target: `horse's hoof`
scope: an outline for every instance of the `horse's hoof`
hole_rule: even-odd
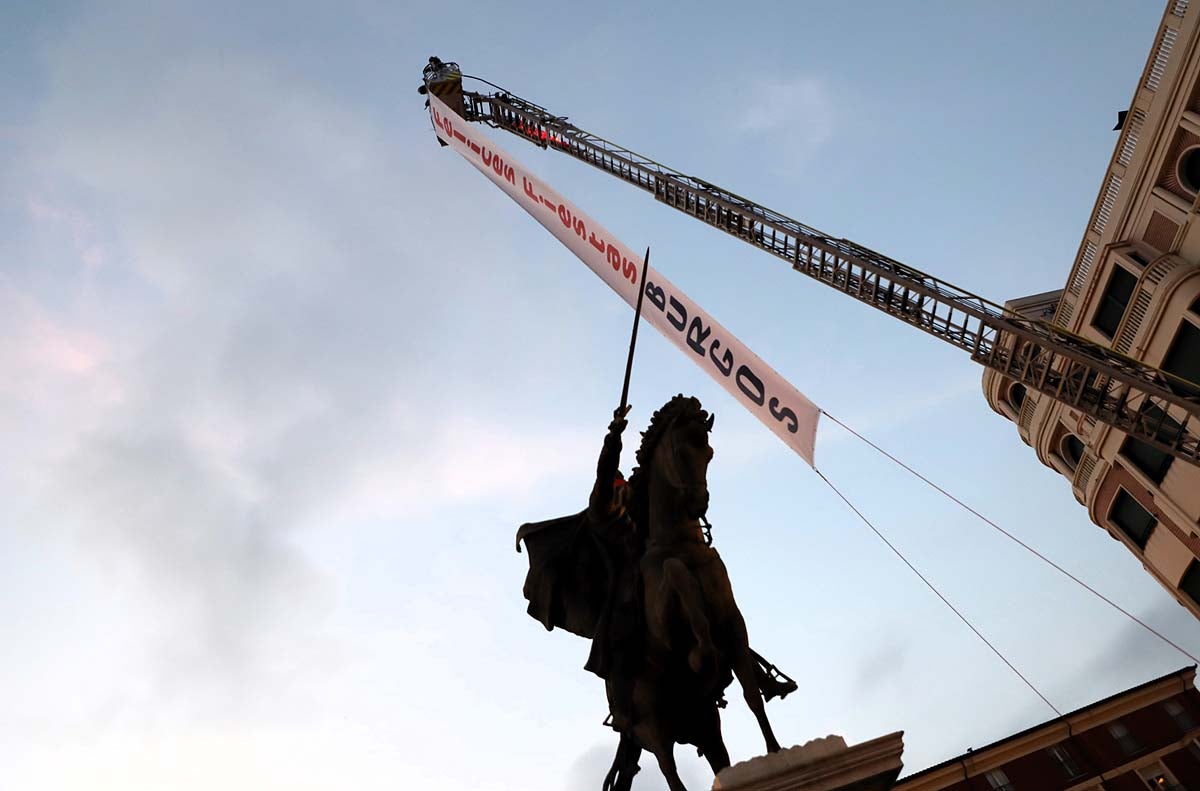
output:
[[[789,680],[787,682],[781,683],[774,679],[769,679],[761,687],[761,691],[764,697],[764,701],[768,702],[777,697],[781,700],[785,699],[789,694],[797,690],[797,685],[795,681]]]

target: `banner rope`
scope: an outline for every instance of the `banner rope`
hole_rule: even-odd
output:
[[[922,474],[824,410],[820,410],[823,415],[903,469],[910,473],[941,494],[976,517],[980,520],[1084,589],[1123,615],[1196,664],[1200,664],[1200,659],[1133,614],[1027,543],[952,494]],[[853,509],[858,512],[835,487],[834,491]],[[818,475],[833,488],[832,484],[818,470]],[[876,531],[885,542],[888,540]],[[867,521],[860,513],[860,518]],[[868,521],[868,525],[875,529]]]
[[[895,545],[891,543],[875,525],[855,506],[846,497],[822,472],[814,467],[814,471],[838,496],[913,573],[992,651],[1022,681],[1058,716],[1062,716],[1062,712],[1025,676],[1005,656],[999,649],[988,640],[976,626],[943,595],[937,587],[915,567]]]

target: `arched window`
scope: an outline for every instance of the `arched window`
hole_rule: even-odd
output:
[[[1010,386],[1008,393],[1008,401],[1016,411],[1020,411],[1026,397],[1027,391],[1024,385],[1019,383],[1015,383]]]
[[[1194,147],[1188,149],[1182,154],[1177,162],[1177,178],[1181,185],[1188,191],[1194,194],[1200,189],[1200,147]]]

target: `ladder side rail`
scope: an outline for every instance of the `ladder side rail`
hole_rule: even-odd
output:
[[[696,196],[703,196],[707,205],[725,209],[743,216],[750,214],[767,228],[819,245],[822,249],[856,258],[889,275],[912,283],[921,282],[931,293],[966,304],[973,304],[976,309],[994,315],[1002,315],[1003,308],[987,300],[848,240],[831,237],[800,222],[696,178],[685,175],[557,119],[551,120],[523,110],[498,97],[467,94],[472,100],[474,120],[483,120],[543,148],[554,148],[653,194],[661,201],[673,205],[660,191],[672,187],[686,189]],[[687,211],[706,223],[721,228],[721,215],[704,215]],[[549,141],[551,133],[566,141],[564,145],[551,145]],[[667,186],[650,186],[648,177],[654,177]],[[744,238],[754,245],[756,241],[733,232],[734,237]],[[529,133],[517,129],[522,121]],[[539,137],[544,130],[547,134],[547,141]]]

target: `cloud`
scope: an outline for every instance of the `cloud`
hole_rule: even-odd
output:
[[[98,240],[98,235],[93,223],[82,212],[68,207],[54,205],[39,197],[28,197],[27,206],[30,217],[37,223],[46,226],[52,231],[65,231],[82,263],[89,269],[96,269],[104,265],[111,257],[111,251]]]
[[[260,502],[226,471],[185,441],[179,432],[149,430],[138,433],[108,431],[88,437],[60,471],[63,491],[80,510],[81,537],[98,558],[130,571],[149,584],[165,618],[173,624],[161,646],[170,654],[159,668],[192,681],[226,676],[240,683],[242,672],[253,667],[252,656],[260,637],[269,633],[274,614],[285,606],[311,607],[305,588],[313,584],[305,565],[288,543],[282,526],[265,523]]]
[[[567,780],[562,787],[570,789],[598,787],[612,765],[618,742],[615,734],[610,742],[593,744],[580,753],[571,763],[567,773]],[[709,788],[712,783],[712,773],[702,760],[695,757],[695,750],[687,745],[676,745],[674,749],[678,773],[685,786],[694,790]],[[652,786],[656,783],[663,783],[661,771],[653,754],[644,751],[639,760],[640,769],[634,782],[634,786]]]
[[[750,81],[751,89],[738,116],[737,129],[748,136],[772,138],[786,144],[789,150],[802,156],[809,155],[832,138],[836,127],[836,112],[829,85],[822,79],[802,75],[786,79],[760,78]]]
[[[852,688],[859,699],[867,699],[877,694],[882,687],[899,677],[903,676],[912,653],[912,644],[896,635],[884,635],[877,644],[868,648],[854,663]]]
[[[1148,658],[1157,669],[1157,673],[1163,674],[1194,664],[1192,660],[1158,638],[1141,625],[1122,617],[1123,622],[1108,641],[1096,651],[1084,667],[1069,676],[1076,681],[1058,694],[1073,707],[1086,705],[1104,694],[1112,694],[1148,680],[1152,677],[1144,674]],[[1162,595],[1154,605],[1134,614],[1142,621],[1193,654],[1200,653],[1200,648],[1194,638],[1196,621],[1189,611],[1172,598]],[[1097,689],[1108,691],[1098,695]]]
[[[109,354],[108,344],[104,338],[95,332],[69,326],[52,315],[26,294],[0,283],[0,327],[4,328],[0,343],[0,364],[11,374],[0,384],[0,388],[12,389],[24,378],[59,375],[69,377],[83,376],[97,369]],[[24,376],[16,375],[19,370]]]
[[[610,742],[593,744],[580,753],[571,763],[567,772],[567,780],[562,787],[571,789],[595,787],[599,786],[609,770],[616,752],[617,744],[616,734]]]
[[[154,638],[155,666],[171,690],[227,678],[239,689],[255,679],[265,657],[290,635],[300,640],[325,617],[326,582],[300,544],[304,529],[368,518],[400,520],[453,504],[523,496],[579,469],[558,458],[595,457],[594,436],[529,432],[519,415],[488,416],[485,395],[506,385],[487,366],[534,367],[520,347],[483,355],[479,339],[496,339],[492,312],[472,310],[507,273],[502,252],[485,268],[461,252],[479,247],[463,235],[460,215],[430,208],[449,204],[453,186],[424,172],[432,166],[409,152],[431,139],[401,140],[310,80],[254,55],[191,46],[163,52],[155,26],[177,33],[195,21],[168,13],[137,23],[148,35],[114,50],[112,40],[127,41],[120,12],[79,17],[45,52],[48,93],[21,134],[28,155],[28,220],[73,240],[55,289],[43,288],[39,271],[17,270],[0,295],[6,332],[0,355],[7,369],[39,373],[0,384],[8,423],[33,425],[27,445],[54,436],[39,452],[37,523],[71,527],[80,548],[122,584],[137,584],[162,628]],[[503,245],[506,227],[481,221],[472,230]],[[507,306],[520,315],[534,314],[516,298]],[[81,397],[106,383],[109,397]],[[463,401],[477,401],[464,419]]]
[[[970,396],[978,397],[980,389],[980,375],[976,372],[969,372],[960,377],[950,380],[940,387],[924,389],[910,394],[894,393],[891,400],[883,407],[873,403],[839,419],[856,431],[867,436],[884,428],[898,425],[940,410],[948,404]],[[829,429],[831,421],[825,421],[826,428],[821,431],[821,445],[827,447],[833,443],[840,443],[854,438],[849,432],[835,424]]]

